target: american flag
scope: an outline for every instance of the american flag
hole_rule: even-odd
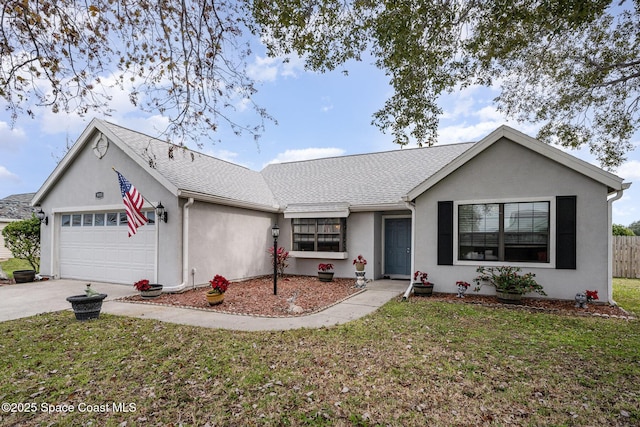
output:
[[[117,171],[121,192],[127,216],[128,226],[128,236],[130,237],[137,233],[137,228],[146,224],[148,220],[141,211],[144,201],[143,197],[129,181]]]

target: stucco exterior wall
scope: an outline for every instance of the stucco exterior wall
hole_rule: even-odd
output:
[[[608,220],[607,190],[605,186],[519,145],[503,139],[497,142],[416,199],[416,269],[429,272],[429,281],[435,282],[435,292],[456,292],[455,281],[462,280],[472,283],[477,265],[456,265],[457,249],[454,253],[454,266],[437,266],[437,201],[498,201],[521,200],[536,197],[552,199],[550,215],[551,233],[555,235],[555,196],[577,195],[577,270],[560,270],[554,268],[555,256],[554,239],[550,245],[551,253],[551,264],[520,264],[524,272],[530,271],[536,274],[536,278],[550,298],[573,299],[576,293],[585,289],[596,290],[603,296],[607,295]],[[483,286],[482,293],[493,294],[494,288]],[[483,265],[504,265],[504,261],[494,263],[477,261]]]
[[[272,247],[271,228],[275,221],[275,214],[200,202],[196,201],[189,209],[189,257],[188,261],[189,285],[205,284],[218,273],[230,280],[238,280],[272,273],[272,266],[268,249]]]
[[[179,267],[181,260],[181,211],[178,205],[178,199],[154,179],[146,169],[142,168],[112,142],[105,156],[101,160],[95,156],[92,149],[93,138],[79,151],[77,156],[41,202],[41,207],[49,218],[49,225],[41,225],[41,273],[45,275],[58,276],[59,272],[58,247],[60,223],[62,213],[116,210],[123,211],[124,207],[116,172],[112,171],[113,166],[128,179],[146,199],[145,208],[149,208],[160,200],[169,214],[169,223],[159,223],[158,282],[167,285],[176,285],[181,283],[181,271]],[[100,199],[96,198],[96,192],[101,192],[105,195]]]
[[[344,259],[332,259],[316,256],[311,253],[298,258],[292,257],[289,262],[289,267],[286,271],[287,273],[313,276],[317,275],[319,263],[332,263],[334,267],[334,277],[355,278],[355,268],[351,262],[360,254],[368,261],[365,267],[367,279],[378,277],[381,261],[380,251],[376,250],[376,245],[379,241],[379,229],[380,218],[378,214],[371,212],[352,212],[347,218],[346,232],[347,230],[346,243],[347,251]],[[284,246],[288,251],[292,249],[291,219],[280,216],[278,224],[281,230],[278,246]]]

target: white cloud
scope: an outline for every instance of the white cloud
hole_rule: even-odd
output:
[[[279,153],[275,158],[266,164],[289,162],[308,160],[320,158],[333,157],[344,155],[345,150],[341,148],[330,148],[317,148],[295,149],[287,150],[283,153]]]
[[[0,165],[0,179],[4,180],[19,181],[19,177],[15,174],[11,172],[5,167]]]
[[[264,82],[269,81],[275,81],[278,75],[279,70],[278,69],[277,58],[264,57],[256,56],[253,63],[247,66],[247,73],[249,77],[255,80]]]
[[[0,121],[0,149],[7,149],[13,151],[20,144],[25,143],[27,138],[25,131],[21,128],[16,127],[12,128],[7,122]]]
[[[297,77],[298,73],[304,70],[304,60],[299,57],[284,59],[280,57],[266,57],[256,56],[253,63],[247,66],[247,73],[249,77],[257,81],[264,82],[274,82],[279,76],[284,77]]]

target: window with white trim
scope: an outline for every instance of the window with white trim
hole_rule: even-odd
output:
[[[292,251],[341,252],[346,251],[346,218],[292,218]]]
[[[458,260],[465,261],[475,261],[480,260],[489,261],[549,263],[550,241],[550,202],[546,201],[530,202],[463,204],[458,205]]]

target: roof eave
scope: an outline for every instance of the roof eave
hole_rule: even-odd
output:
[[[186,190],[177,190],[177,196],[181,198],[192,198],[195,200],[205,202],[218,204],[227,206],[253,210],[274,213],[281,212],[280,206],[276,205],[268,205],[243,201],[220,196],[213,195],[197,192]]]
[[[491,133],[434,174],[423,182],[407,193],[406,200],[413,200],[445,178],[460,167],[501,139],[505,138],[561,164],[606,186],[609,193],[621,190],[623,185],[623,179],[611,173],[549,145],[541,142],[508,126],[503,125]]]

